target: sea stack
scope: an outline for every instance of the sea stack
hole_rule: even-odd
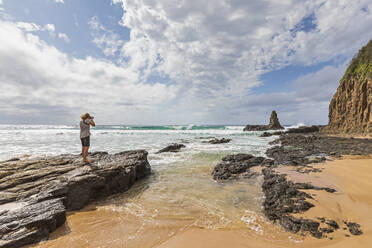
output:
[[[245,131],[262,131],[273,130],[277,130],[284,129],[280,124],[277,114],[275,110],[273,110],[271,114],[269,124],[267,125],[248,125],[242,130]]]
[[[350,134],[359,134],[363,135],[372,134],[372,39],[366,46],[362,48],[356,56],[352,60],[344,75],[340,81],[340,84],[329,105],[329,123],[322,131],[326,133],[330,133],[339,134],[343,133]]]
[[[277,116],[277,114],[275,110],[273,110],[270,117],[270,121],[268,127],[268,129],[273,130],[284,129],[280,124],[279,120]]]

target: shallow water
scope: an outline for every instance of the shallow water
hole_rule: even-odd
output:
[[[167,239],[171,236],[188,228],[193,227],[212,229],[229,228],[246,229],[263,236],[264,230],[262,224],[266,222],[260,213],[262,199],[262,194],[260,186],[260,180],[246,180],[233,183],[218,183],[212,180],[211,173],[213,166],[226,154],[222,153],[207,153],[203,152],[192,156],[189,160],[182,163],[177,163],[167,166],[159,166],[154,169],[154,173],[148,178],[137,183],[127,192],[109,198],[96,204],[87,207],[84,211],[75,213],[69,216],[67,224],[52,235],[53,240],[45,243],[39,247],[61,247],[67,242],[74,247],[81,245],[89,247],[135,247],[151,247]]]
[[[276,137],[259,138],[260,132],[242,132],[243,126],[205,126],[201,127],[189,126],[145,127],[137,128],[121,126],[99,126],[92,130],[92,151],[107,151],[111,153],[134,149],[146,149],[149,153],[148,158],[153,172],[150,177],[138,182],[128,191],[87,207],[82,211],[70,214],[65,225],[52,234],[52,240],[38,245],[37,247],[66,247],[66,243],[71,247],[153,247],[175,234],[192,227],[211,229],[234,229],[241,230],[269,238],[273,227],[276,233],[281,232],[270,225],[261,214],[261,204],[263,200],[260,184],[260,178],[253,180],[248,179],[232,183],[218,183],[212,179],[211,173],[215,165],[226,155],[236,153],[247,153],[264,156],[268,143]],[[74,126],[0,126],[0,160],[26,155],[34,156],[47,154],[80,153],[79,130]],[[167,153],[155,154],[155,152],[173,142],[186,144],[180,153]],[[230,143],[214,145],[203,143],[209,137],[233,139]]]

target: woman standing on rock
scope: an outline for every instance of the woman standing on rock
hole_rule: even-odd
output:
[[[90,113],[86,113],[82,115],[81,114],[80,129],[80,137],[82,145],[82,153],[83,161],[84,163],[88,163],[91,162],[87,160],[88,152],[90,144],[90,134],[91,136],[90,130],[90,126],[95,126],[94,117],[89,114]]]

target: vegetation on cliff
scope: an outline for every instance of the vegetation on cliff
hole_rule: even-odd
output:
[[[360,49],[358,53],[352,60],[343,77],[341,81],[349,79],[352,76],[362,76],[360,77],[364,78],[367,76],[371,77],[372,73],[372,40],[370,40],[368,44],[361,49]]]

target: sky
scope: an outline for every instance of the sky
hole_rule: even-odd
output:
[[[0,124],[73,124],[78,122],[81,114],[87,112],[93,113],[97,124],[155,125],[176,124],[216,124],[225,125],[266,124],[272,110],[276,110],[282,124],[326,124],[328,119],[328,105],[339,84],[340,79],[352,58],[372,37],[372,1],[368,0],[179,0],[0,0]]]

